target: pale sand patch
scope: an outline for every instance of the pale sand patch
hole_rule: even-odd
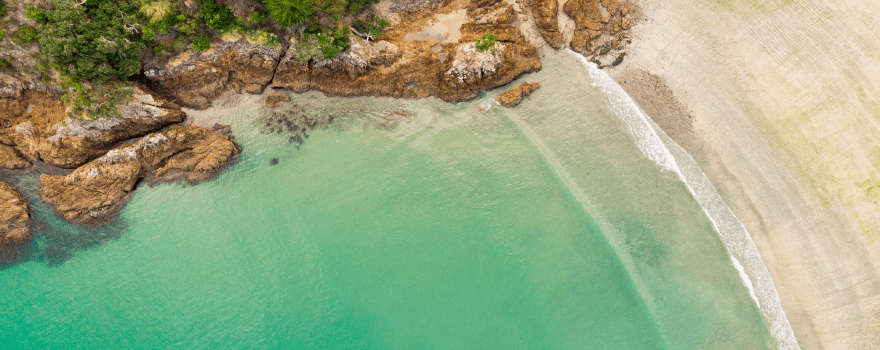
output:
[[[409,33],[404,37],[404,41],[426,41],[449,42],[458,42],[461,36],[460,29],[461,25],[469,21],[466,13],[466,9],[462,9],[446,14],[441,14],[437,15],[432,24],[426,27],[419,32]]]
[[[805,348],[857,349],[880,348],[880,209],[880,53],[880,4],[876,1],[819,0],[717,1],[690,0],[641,0],[643,19],[633,30],[634,41],[623,64],[610,72],[619,82],[629,78],[635,70],[646,70],[664,81],[693,117],[692,134],[697,141],[685,139],[682,133],[668,132],[691,149],[706,153],[706,159],[700,164],[751,234],[773,278],[785,310],[799,343]],[[658,125],[669,127],[671,122],[658,118]],[[640,103],[651,105],[650,97],[642,96]]]

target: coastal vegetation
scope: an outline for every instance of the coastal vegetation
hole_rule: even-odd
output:
[[[497,41],[497,37],[491,33],[485,33],[475,44],[477,50],[481,51],[485,51],[489,49],[494,47]]]
[[[41,75],[44,82],[58,81],[64,90],[66,103],[74,104],[71,115],[92,118],[114,115],[109,105],[120,99],[107,91],[117,91],[132,86],[127,80],[141,72],[143,63],[151,59],[160,64],[188,50],[199,52],[211,49],[212,42],[241,35],[251,42],[272,47],[279,45],[281,34],[294,32],[289,42],[301,49],[299,59],[304,61],[331,59],[349,50],[351,32],[368,40],[379,38],[387,27],[387,22],[371,13],[368,8],[379,0],[203,0],[180,3],[170,0],[54,0],[45,6],[26,5],[24,14],[31,25],[15,23],[4,32],[0,29],[0,38],[7,36],[18,46],[38,44],[38,64],[33,71]],[[0,0],[0,18],[8,13],[6,0]],[[13,61],[4,61],[2,69],[8,70],[14,67]],[[3,23],[16,20],[11,17]]]

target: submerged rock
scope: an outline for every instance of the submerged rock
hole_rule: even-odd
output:
[[[266,107],[273,108],[278,107],[283,102],[289,102],[292,98],[287,94],[279,92],[270,92],[266,93],[264,98]]]
[[[524,82],[524,83],[505,92],[496,99],[500,104],[508,108],[512,108],[518,106],[522,101],[522,100],[541,87],[539,83],[530,83]]]
[[[4,183],[0,183],[0,253],[12,251],[20,244],[28,241],[32,235],[29,211],[26,200],[21,194]]]
[[[113,221],[120,210],[127,202],[140,179],[146,177],[154,183],[182,181],[194,185],[208,180],[236,160],[240,150],[230,137],[201,127],[172,125],[161,132],[145,136],[136,142],[110,151],[106,155],[84,165],[68,175],[42,175],[40,193],[43,200],[52,205],[58,215],[71,223],[86,226],[100,226]]]

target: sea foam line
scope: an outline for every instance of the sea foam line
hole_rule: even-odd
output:
[[[595,86],[599,88],[607,98],[614,114],[623,121],[642,153],[664,169],[675,172],[697,201],[717,232],[744,284],[765,318],[770,324],[770,331],[782,349],[800,349],[790,325],[786,317],[771,277],[755,245],[746,229],[731,210],[723,201],[711,183],[693,159],[661,130],[658,131],[669,141],[665,144],[647,117],[636,104],[616,82],[583,56],[567,48],[566,51],[578,58],[587,70]],[[755,280],[754,285],[750,276]],[[679,156],[674,156],[673,151]]]

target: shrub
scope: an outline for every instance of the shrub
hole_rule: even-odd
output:
[[[269,11],[271,17],[279,26],[286,27],[293,25],[297,25],[310,18],[313,12],[314,0],[265,0],[264,3]]]
[[[485,51],[490,48],[494,47],[497,41],[497,37],[491,33],[487,33],[482,36],[475,44],[477,49],[480,51]]]
[[[35,7],[29,4],[26,10],[26,17],[35,21],[39,23],[47,23],[48,19],[47,11],[41,8]]]
[[[142,30],[141,36],[142,40],[147,41],[154,41],[156,37],[155,32],[151,29],[147,27],[143,27]]]
[[[14,39],[18,39],[16,41],[20,43],[28,43],[32,41],[37,37],[37,33],[35,29],[31,27],[27,26],[21,26],[15,33]]]
[[[171,2],[167,1],[151,1],[153,2],[148,2],[142,5],[139,10],[142,13],[148,17],[151,24],[156,24],[163,20],[168,14],[174,12],[174,6]]]
[[[376,39],[381,37],[388,25],[388,22],[374,15],[365,19],[363,18],[359,18],[355,20],[352,26],[363,37],[371,39]]]
[[[254,23],[259,24],[268,24],[269,14],[265,12],[256,11],[249,13],[249,20]]]
[[[263,30],[259,30],[248,36],[248,38],[251,42],[271,47],[278,44],[278,37],[274,34]]]
[[[350,42],[347,30],[338,29],[332,32],[316,26],[312,26],[306,30],[295,44],[296,48],[299,53],[298,59],[304,62],[313,59],[331,59],[348,50],[350,46]]]
[[[210,48],[210,41],[209,37],[205,36],[199,36],[194,39],[193,38],[192,46],[193,50],[198,51],[202,51],[206,50]]]
[[[349,0],[348,4],[348,8],[351,13],[356,13],[362,9],[366,8],[370,6],[375,3],[379,3],[381,0]]]
[[[200,13],[206,24],[210,28],[214,30],[224,31],[230,28],[234,22],[235,18],[231,10],[227,7],[219,3],[215,0],[203,0],[200,4]]]
[[[0,18],[4,17],[7,13],[8,12],[6,7],[5,0],[0,0]]]
[[[120,0],[115,3],[107,2],[99,3],[89,0],[82,7],[75,6],[71,1],[59,0],[54,2],[55,10],[47,12],[47,23],[40,25],[38,37],[41,54],[51,59],[59,66],[61,71],[78,80],[91,80],[106,81],[112,78],[124,79],[138,72],[140,68],[138,57],[145,47],[141,42],[126,40],[132,34],[130,25],[137,21],[126,13],[135,13],[136,8],[130,0]]]

